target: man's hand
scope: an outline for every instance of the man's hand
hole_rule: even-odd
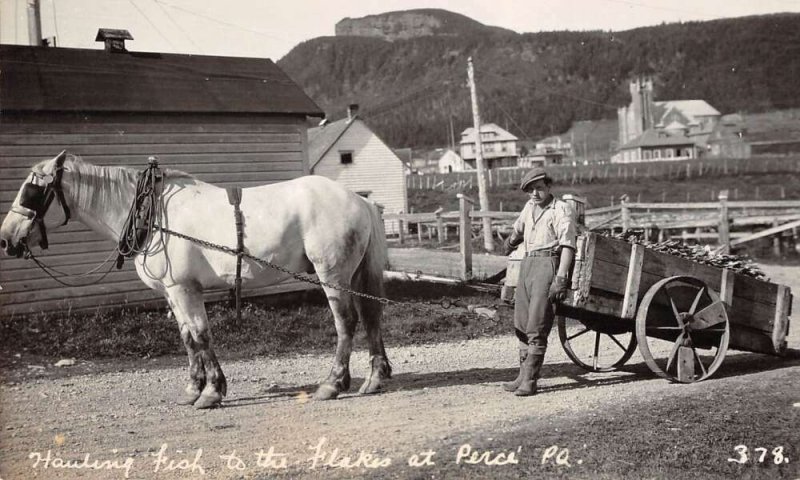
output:
[[[503,255],[506,256],[510,255],[522,241],[522,238],[519,237],[516,232],[512,232],[505,240],[503,246]]]
[[[549,291],[548,297],[551,303],[560,303],[564,301],[567,297],[569,291],[567,278],[562,276],[556,276],[551,284]]]

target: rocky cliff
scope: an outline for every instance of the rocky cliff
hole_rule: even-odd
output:
[[[501,28],[488,26],[460,14],[438,9],[419,9],[391,12],[358,18],[345,18],[337,23],[335,27],[335,36],[355,36],[379,38],[390,41],[429,36],[452,36],[461,35],[512,32]]]

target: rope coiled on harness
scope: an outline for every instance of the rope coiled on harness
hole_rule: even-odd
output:
[[[137,181],[135,197],[121,233],[117,248],[118,252],[116,263],[118,270],[122,267],[125,258],[129,258],[139,254],[147,254],[147,249],[154,231],[154,226],[160,224],[163,213],[163,206],[160,200],[160,192],[163,176],[154,157],[150,157],[148,166],[144,171],[140,172]]]

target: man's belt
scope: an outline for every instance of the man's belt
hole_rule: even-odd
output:
[[[553,257],[558,255],[556,251],[550,250],[535,250],[537,251],[532,251],[526,252],[525,256],[528,257]]]

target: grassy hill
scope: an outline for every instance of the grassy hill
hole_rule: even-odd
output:
[[[449,144],[449,122],[452,117],[457,133],[472,124],[466,77],[467,57],[474,57],[483,121],[507,125],[521,139],[534,139],[567,131],[575,120],[616,119],[616,108],[629,103],[628,81],[642,73],[654,78],[655,100],[682,99],[704,99],[723,113],[738,112],[750,113],[800,107],[795,80],[800,77],[800,14],[778,14],[701,22],[676,23],[619,32],[553,32],[521,34],[489,28],[459,28],[457,23],[447,28],[447,35],[433,34],[389,41],[381,37],[353,36],[321,37],[301,43],[277,63],[334,119],[344,116],[347,103],[360,103],[363,117],[391,147],[423,147]]]

